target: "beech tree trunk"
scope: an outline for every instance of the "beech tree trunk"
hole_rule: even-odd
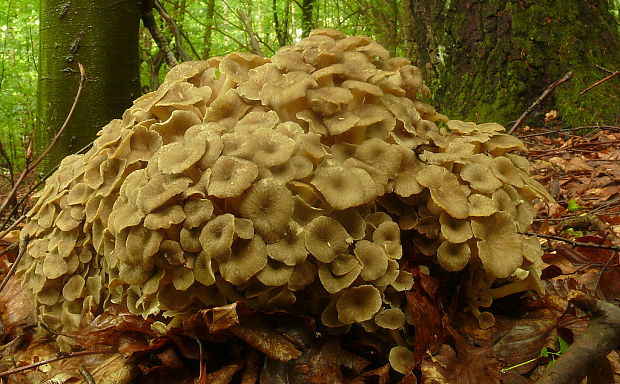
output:
[[[477,121],[496,121],[505,124],[515,121],[542,93],[548,86],[569,71],[574,73],[573,79],[559,87],[541,106],[533,117],[541,119],[546,111],[556,109],[561,120],[570,125],[609,124],[620,119],[620,79],[614,78],[580,96],[581,91],[609,74],[597,66],[613,71],[620,70],[620,38],[617,21],[611,13],[608,0],[580,0],[572,1],[550,0],[522,0],[518,1],[498,0],[406,0],[405,7],[411,21],[407,29],[408,40],[414,42],[413,50],[416,63],[422,70],[434,94],[432,103],[443,113],[453,118]]]
[[[36,143],[40,152],[63,124],[75,97],[80,76],[77,64],[79,62],[85,67],[87,78],[84,90],[71,120],[60,140],[47,158],[43,168],[51,168],[67,155],[75,152],[93,140],[97,131],[112,119],[121,117],[122,113],[140,94],[138,31],[140,19],[140,7],[137,0],[98,1],[94,0],[42,0],[40,11],[40,59],[38,87],[38,125]]]

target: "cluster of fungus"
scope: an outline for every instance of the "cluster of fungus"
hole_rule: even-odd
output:
[[[475,124],[448,120],[418,98],[430,96],[419,71],[405,58],[391,58],[382,46],[365,36],[348,37],[334,30],[320,29],[294,45],[283,47],[270,59],[242,52],[179,65],[171,70],[158,90],[138,98],[122,117],[105,125],[87,154],[67,156],[39,194],[23,233],[31,238],[20,271],[33,294],[40,320],[52,329],[65,332],[79,329],[110,304],[124,304],[134,314],[158,319],[154,327],[162,331],[179,325],[196,310],[242,300],[255,309],[287,308],[316,315],[327,328],[343,331],[356,324],[369,332],[402,330],[410,321],[404,310],[403,292],[412,287],[412,274],[399,268],[403,241],[409,241],[446,271],[459,271],[469,265],[476,273],[469,290],[471,311],[485,323],[490,315],[479,311],[500,294],[490,287],[493,281],[527,271],[535,278],[541,252],[537,240],[518,235],[532,222],[535,212],[530,200],[548,195],[529,175],[529,162],[509,151],[524,149],[523,144],[496,124]],[[391,355],[410,356],[406,345],[399,345]]]

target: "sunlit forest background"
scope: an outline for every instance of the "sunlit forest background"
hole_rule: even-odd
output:
[[[394,55],[407,57],[415,63],[421,58],[412,39],[413,20],[410,13],[405,11],[414,5],[400,0],[350,0],[340,1],[318,0],[263,0],[259,1],[239,0],[165,0],[160,2],[170,18],[166,20],[159,12],[154,13],[156,20],[164,34],[179,51],[185,52],[190,60],[202,59],[235,51],[247,51],[257,53],[248,36],[249,31],[253,31],[262,54],[269,57],[281,46],[294,43],[309,33],[312,28],[326,27],[337,28],[348,34],[365,34],[379,41]],[[39,20],[39,10],[37,2],[22,0],[7,0],[0,3],[0,130],[3,153],[10,158],[13,165],[18,166],[28,139],[36,125],[36,105]],[[147,29],[141,25],[140,38],[142,92],[146,93],[156,88],[169,68]],[[610,10],[617,20],[620,0],[611,0]],[[431,89],[437,89],[441,84],[431,83]],[[434,53],[441,58],[442,51]]]

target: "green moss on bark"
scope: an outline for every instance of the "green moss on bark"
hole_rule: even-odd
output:
[[[78,61],[84,66],[87,74],[87,82],[74,114],[65,132],[44,164],[44,168],[51,168],[67,155],[73,153],[92,141],[97,131],[113,118],[120,118],[124,110],[140,95],[139,71],[138,30],[140,19],[140,9],[137,0],[123,0],[111,2],[101,2],[93,0],[42,0],[40,12],[40,67],[38,86],[38,106],[37,149],[42,150],[62,125],[73,102],[79,82]]]
[[[620,66],[620,39],[616,22],[605,0],[567,2],[556,0],[541,0],[534,2],[491,1],[474,3],[458,0],[434,17],[445,33],[437,31],[447,51],[442,64],[436,68],[434,104],[451,117],[480,121],[498,121],[506,124],[517,119],[542,93],[548,86],[569,71],[574,73],[573,79],[559,87],[541,107],[542,111],[556,109],[564,122],[571,125],[610,123],[620,119],[620,79],[612,79],[582,96],[579,92],[607,75],[596,65],[617,71]]]

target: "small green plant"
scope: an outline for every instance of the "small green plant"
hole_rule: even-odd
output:
[[[563,231],[562,232],[567,235],[575,237],[581,237],[584,235],[582,231],[576,230],[575,229],[571,227],[572,228],[568,228]]]
[[[569,346],[567,342],[563,338],[558,336],[557,339],[559,348],[557,352],[550,350],[546,346],[542,348],[538,356],[530,360],[517,364],[513,366],[501,369],[500,372],[504,373],[510,370],[517,368],[535,361],[541,358],[551,358],[547,364],[547,370],[555,364],[556,357],[560,357],[564,353],[565,353]]]
[[[571,199],[568,203],[567,210],[569,212],[574,213],[572,212],[576,212],[581,208],[575,199]]]

